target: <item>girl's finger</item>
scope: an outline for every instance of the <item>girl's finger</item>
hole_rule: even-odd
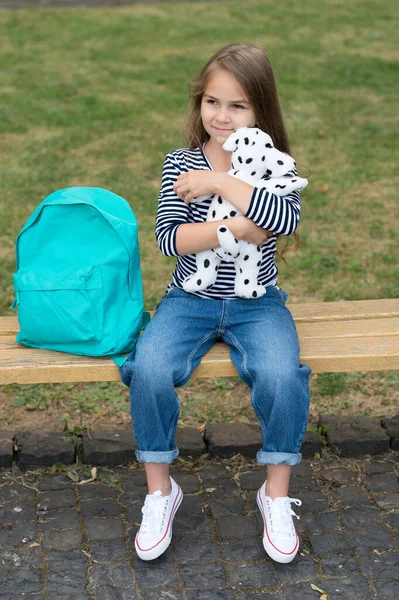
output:
[[[179,185],[177,189],[177,195],[181,196],[179,195],[185,194],[190,191],[189,186],[187,185]]]
[[[181,186],[176,185],[174,189],[175,194],[180,197],[181,195],[182,189],[181,191]]]
[[[179,187],[185,183],[183,179],[180,179],[181,176],[179,176],[174,183],[173,186],[174,191],[179,188]]]
[[[183,181],[179,180],[176,180],[175,184],[174,182],[174,186],[178,189],[185,185],[188,185]]]

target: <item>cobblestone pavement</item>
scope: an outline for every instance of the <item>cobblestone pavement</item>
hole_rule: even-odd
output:
[[[301,498],[303,505],[294,509],[301,519],[296,521],[301,540],[301,549],[293,563],[286,565],[275,564],[264,552],[261,539],[263,525],[255,501],[256,491],[264,481],[265,470],[253,461],[238,456],[230,460],[178,460],[171,468],[172,475],[183,489],[184,498],[174,521],[172,544],[162,557],[150,562],[141,561],[134,551],[134,537],[141,519],[141,509],[146,492],[145,475],[142,465],[135,463],[110,470],[99,467],[97,481],[77,485],[64,473],[52,474],[49,469],[23,472],[16,468],[0,470],[0,598],[42,598],[114,600],[294,600],[321,599],[321,592],[311,588],[312,583],[326,592],[328,600],[399,599],[399,509],[398,452],[390,451],[382,456],[353,459],[339,459],[331,455],[319,460],[304,460],[293,471],[289,496]],[[100,472],[107,482],[99,481]]]

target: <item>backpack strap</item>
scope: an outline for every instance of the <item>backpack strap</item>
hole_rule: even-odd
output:
[[[143,311],[142,316],[142,318],[141,331],[145,329],[146,326],[149,322],[151,318],[151,316],[149,312],[147,311]]]
[[[123,365],[126,361],[128,357],[128,355],[116,355],[112,356],[109,356],[118,367],[122,367]],[[143,311],[142,316],[141,331],[143,331],[149,322],[151,318],[151,314],[147,311]]]
[[[119,367],[122,367],[123,365],[126,361],[128,357],[128,355],[124,356],[125,355],[113,355],[115,356],[110,356],[111,360]]]

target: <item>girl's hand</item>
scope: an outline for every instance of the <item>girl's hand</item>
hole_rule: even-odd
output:
[[[250,219],[242,215],[228,219],[228,226],[237,240],[244,240],[261,247],[273,234],[273,232],[267,230],[257,225]]]
[[[180,174],[173,185],[174,193],[187,204],[195,198],[206,195],[211,195],[216,193],[217,182],[219,174],[213,171],[207,170],[194,170]]]

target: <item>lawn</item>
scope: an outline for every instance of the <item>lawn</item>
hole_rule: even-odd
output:
[[[0,12],[1,45],[3,58],[1,94],[2,107],[0,157],[2,180],[0,239],[0,314],[9,316],[13,297],[12,274],[15,270],[14,241],[32,210],[52,191],[72,185],[97,186],[109,189],[128,199],[138,219],[146,309],[153,309],[170,279],[175,259],[162,257],[154,239],[154,220],[163,161],[166,152],[185,145],[183,134],[189,81],[214,51],[231,42],[254,42],[266,47],[273,65],[299,174],[310,179],[304,192],[299,251],[288,254],[288,266],[279,261],[279,285],[289,293],[289,303],[399,297],[398,182],[397,167],[399,139],[397,113],[398,55],[396,43],[399,11],[393,3],[376,3],[369,0],[310,0],[306,3],[245,0],[238,2],[175,2],[106,8],[36,9]],[[47,428],[130,427],[128,390],[120,383],[87,385],[15,386],[0,389],[0,424],[42,429],[45,411]],[[311,422],[315,422],[319,413],[392,414],[398,409],[398,373],[354,373],[313,375]],[[256,422],[246,386],[237,379],[191,382],[181,390],[181,424],[200,425],[207,421],[228,420]]]

